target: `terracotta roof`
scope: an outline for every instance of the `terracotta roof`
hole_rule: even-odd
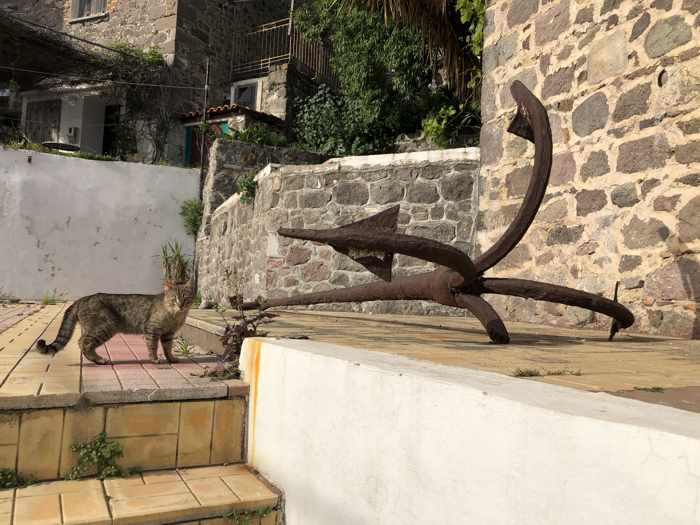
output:
[[[223,118],[240,114],[245,114],[258,121],[280,127],[285,127],[285,122],[281,119],[272,115],[254,110],[238,104],[232,103],[219,106],[212,106],[207,109],[207,118]],[[199,122],[202,117],[202,111],[194,111],[179,115],[181,122],[185,123]]]

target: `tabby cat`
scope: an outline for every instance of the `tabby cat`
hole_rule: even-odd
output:
[[[178,362],[172,353],[173,340],[176,332],[182,327],[194,299],[194,292],[190,282],[185,283],[165,284],[163,293],[155,295],[97,293],[77,300],[66,310],[57,336],[54,342],[48,345],[44,339],[37,341],[37,350],[42,353],[54,353],[64,348],[73,334],[76,324],[80,322],[82,334],[78,343],[82,353],[88,360],[98,364],[105,364],[109,362],[97,354],[96,349],[118,333],[135,334],[144,334],[152,363],[160,363],[157,353],[158,341],[161,342],[166,360],[171,363]]]

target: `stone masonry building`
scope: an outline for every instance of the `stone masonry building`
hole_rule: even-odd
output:
[[[536,279],[579,288],[611,297],[616,281],[621,281],[620,301],[629,306],[638,317],[633,330],[687,337],[700,337],[700,64],[700,0],[492,0],[488,2],[484,57],[483,113],[479,243],[482,251],[488,248],[514,217],[529,181],[532,147],[504,130],[515,108],[508,85],[518,78],[545,102],[551,120],[554,142],[554,162],[545,203],[521,245],[489,274]],[[494,304],[507,319],[562,324],[606,326],[610,321],[583,310],[555,305],[498,297]]]

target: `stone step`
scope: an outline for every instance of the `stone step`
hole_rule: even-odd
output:
[[[216,525],[233,522],[222,518],[228,515],[239,515],[241,522],[253,525],[275,525],[278,519],[279,492],[245,465],[230,465],[157,471],[125,478],[113,478],[102,481],[89,478],[76,481],[61,481],[35,484],[24,488],[0,491],[0,525],[134,525],[189,524]]]
[[[78,348],[79,328],[65,349],[53,356],[42,355],[31,350],[39,336],[51,341],[60,326],[64,306],[48,306],[0,333],[0,467],[15,470],[23,476],[43,480],[63,478],[78,459],[70,447],[94,438],[102,432],[122,446],[125,455],[118,461],[121,467],[145,470],[212,465],[244,461],[245,418],[248,386],[239,381],[214,381],[198,376],[212,359],[211,355],[182,358],[182,363],[157,365],[147,361],[147,350],[142,337],[118,335],[99,349],[99,353],[112,360],[112,365],[95,365],[83,359]]]

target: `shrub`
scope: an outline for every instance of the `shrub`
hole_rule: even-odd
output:
[[[255,180],[255,174],[252,173],[247,175],[239,177],[237,181],[237,186],[238,192],[241,194],[240,199],[241,204],[249,204],[254,202],[257,188],[257,183]]]
[[[281,134],[272,130],[267,126],[259,124],[254,124],[241,130],[232,130],[225,136],[231,140],[236,140],[249,143],[273,146],[283,146],[287,145],[287,139]]]
[[[196,237],[201,226],[203,211],[203,205],[201,201],[197,199],[190,199],[183,202],[180,212],[180,216],[183,218],[185,230],[191,236]]]

